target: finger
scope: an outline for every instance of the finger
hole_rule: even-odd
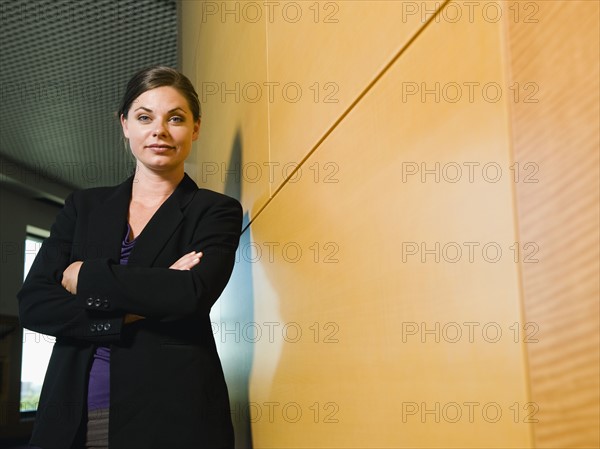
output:
[[[190,261],[185,265],[185,269],[189,270],[190,269],[192,268],[200,262],[200,258],[198,257],[196,257]]]
[[[192,253],[188,253],[180,258],[169,267],[172,268],[178,268],[184,265],[187,259],[188,260],[191,256],[192,258]]]
[[[173,264],[168,268],[173,269],[184,270],[188,270],[198,263],[199,263],[200,259],[204,254],[201,252],[197,252],[193,251],[186,254],[179,259]]]
[[[193,259],[197,258],[202,257],[203,253],[201,252],[195,252],[195,251],[193,252],[188,254],[187,256],[192,257]]]
[[[183,260],[185,261],[180,260],[174,264],[170,267],[169,268],[173,269],[184,270],[188,270],[200,262],[200,257],[196,257],[190,260]]]
[[[184,264],[183,265],[181,269],[185,270],[189,270],[200,262],[200,260],[199,258],[195,258]]]
[[[176,263],[181,266],[182,264],[186,266],[191,262],[202,257],[202,253],[191,253],[186,255],[179,259]]]
[[[184,263],[188,262],[193,259],[197,257],[197,255],[195,252],[191,252],[191,253],[186,254],[179,259],[178,260],[176,263],[179,263],[184,262]]]

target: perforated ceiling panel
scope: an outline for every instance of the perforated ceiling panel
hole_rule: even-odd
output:
[[[11,170],[22,170],[32,181],[40,174],[56,179],[68,187],[79,188],[116,184],[126,178],[132,171],[133,161],[123,142],[116,112],[121,95],[128,79],[137,69],[156,64],[177,67],[177,16],[175,0],[77,0],[63,1],[41,0],[1,1],[0,20],[0,155],[12,164]]]

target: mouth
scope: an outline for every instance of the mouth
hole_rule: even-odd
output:
[[[173,146],[168,145],[164,144],[152,144],[145,147],[156,153],[162,153],[171,150],[175,149],[175,147]]]

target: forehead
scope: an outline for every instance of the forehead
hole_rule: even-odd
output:
[[[160,87],[148,90],[139,95],[132,103],[132,109],[136,109],[142,107],[155,111],[159,111],[163,110],[168,111],[177,107],[181,108],[187,112],[190,110],[187,100],[177,89],[169,86]]]

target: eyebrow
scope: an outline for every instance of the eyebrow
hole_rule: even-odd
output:
[[[179,110],[185,113],[188,113],[184,109],[180,107],[176,107],[176,108],[169,110],[168,113],[171,113],[176,111]],[[137,111],[141,109],[142,109],[148,112],[153,112],[151,109],[141,106],[134,110]]]

